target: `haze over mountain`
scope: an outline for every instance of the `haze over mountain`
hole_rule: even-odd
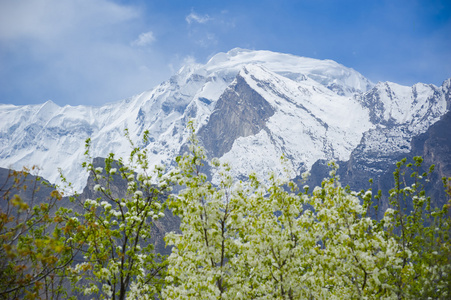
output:
[[[42,169],[40,174],[51,182],[58,182],[59,167],[79,191],[85,186],[87,177],[82,168],[85,138],[92,137],[92,157],[106,157],[110,151],[122,157],[131,151],[123,130],[127,127],[131,138],[136,144],[148,148],[151,161],[170,165],[181,152],[188,135],[186,124],[191,119],[195,119],[199,137],[210,157],[218,157],[231,163],[234,174],[240,178],[253,171],[265,178],[271,170],[280,174],[286,166],[292,178],[309,169],[319,160],[334,160],[347,161],[352,155],[367,163],[362,166],[373,174],[383,173],[382,166],[392,163],[402,154],[410,152],[412,138],[424,133],[449,110],[451,79],[445,80],[441,86],[419,83],[409,87],[390,82],[373,83],[356,71],[330,60],[320,60],[267,51],[252,51],[239,48],[213,56],[205,65],[190,64],[183,67],[173,76],[153,89],[121,101],[99,107],[81,106],[59,106],[49,101],[40,105],[18,106],[3,104],[0,109],[0,166],[19,169],[24,165],[39,165]],[[141,140],[144,130],[150,131],[150,142],[144,146]],[[282,153],[288,160],[288,165],[283,166],[280,160]]]

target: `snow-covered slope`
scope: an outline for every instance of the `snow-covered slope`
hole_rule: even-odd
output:
[[[301,82],[297,82],[270,71],[262,66],[248,65],[243,68],[239,75],[249,87],[263,97],[271,106],[274,110],[274,114],[268,119],[262,130],[255,135],[240,137],[236,140],[231,149],[222,157],[234,166],[233,170],[239,175],[245,175],[251,170],[263,174],[269,174],[271,170],[280,173],[284,171],[280,163],[280,157],[282,153],[290,160],[289,168],[293,177],[300,172],[308,170],[315,161],[322,158],[331,159],[345,159],[359,143],[363,133],[374,126],[369,120],[369,111],[353,98],[339,95],[308,77]]]
[[[440,119],[447,110],[447,93],[449,93],[449,85],[447,86],[445,81],[441,87],[419,83],[411,87],[401,86],[392,82],[378,83],[371,91],[356,97],[364,106],[370,108],[370,120],[376,127],[364,133],[362,141],[353,152],[354,160],[359,164],[361,168],[375,174],[382,173],[400,158],[411,150],[411,141],[413,137],[425,132],[429,127]]]
[[[262,175],[272,170],[279,172],[283,169],[279,159],[282,152],[289,160],[289,169],[293,175],[308,169],[318,159],[346,159],[358,147],[377,145],[382,152],[388,135],[394,135],[407,141],[414,135],[423,132],[446,111],[445,94],[450,92],[444,87],[418,84],[413,87],[404,87],[390,83],[373,84],[356,71],[329,60],[319,60],[272,52],[234,49],[226,53],[220,53],[211,58],[205,65],[195,64],[184,66],[177,74],[153,89],[125,100],[100,107],[72,106],[60,107],[50,101],[40,105],[24,106],[0,105],[0,166],[19,169],[24,165],[40,165],[42,175],[53,183],[58,181],[58,167],[62,170],[78,190],[83,189],[87,177],[81,168],[85,138],[92,137],[91,156],[106,156],[110,151],[124,157],[131,149],[124,135],[124,129],[128,128],[132,141],[150,149],[151,159],[156,163],[171,164],[180,151],[187,136],[186,125],[191,118],[196,119],[200,136],[211,156],[218,156],[232,164],[237,175],[244,175],[253,170]],[[140,144],[144,130],[150,131],[150,142],[146,145]],[[395,145],[403,147],[408,143],[396,139]],[[370,141],[367,145],[361,141]]]

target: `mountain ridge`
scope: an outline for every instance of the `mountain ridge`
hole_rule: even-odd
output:
[[[288,157],[291,177],[308,170],[319,159],[347,160],[354,151],[360,151],[362,161],[383,158],[388,149],[392,157],[410,150],[411,138],[423,133],[450,109],[450,78],[439,87],[419,83],[410,88],[389,82],[373,84],[356,71],[329,60],[319,60],[272,52],[234,49],[226,53],[218,53],[205,64],[192,64],[183,67],[173,76],[153,89],[121,101],[98,107],[76,106],[60,107],[52,102],[31,106],[0,105],[0,166],[19,169],[24,165],[42,165],[42,175],[53,183],[58,182],[57,167],[61,168],[78,191],[84,187],[87,177],[81,174],[85,139],[90,137],[92,141],[92,155],[106,157],[110,151],[124,157],[131,149],[123,133],[126,127],[134,143],[148,149],[151,161],[170,165],[183,149],[188,134],[185,124],[195,118],[199,137],[211,155],[230,161],[236,176],[241,177],[253,170],[263,176],[271,171],[282,173],[284,168],[278,159],[283,152]],[[149,142],[143,145],[141,138],[145,130],[149,131]]]

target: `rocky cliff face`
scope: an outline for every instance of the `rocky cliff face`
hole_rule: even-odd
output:
[[[254,171],[263,179],[272,171],[281,176],[286,168],[292,178],[323,160],[348,161],[352,163],[342,169],[357,180],[368,174],[379,176],[387,171],[390,165],[411,151],[412,138],[423,133],[446,113],[450,106],[450,80],[445,81],[441,87],[421,83],[408,87],[389,82],[373,84],[356,71],[329,60],[319,60],[272,52],[234,49],[226,53],[218,53],[205,64],[186,65],[175,75],[152,90],[119,102],[99,107],[60,107],[50,102],[41,105],[27,106],[0,105],[0,166],[20,169],[24,165],[41,165],[43,176],[52,182],[58,182],[60,167],[79,192],[85,186],[87,178],[81,167],[85,139],[91,137],[91,152],[93,156],[105,157],[112,151],[118,156],[127,156],[132,147],[123,132],[126,128],[133,143],[147,149],[151,162],[173,165],[176,157],[185,151],[188,132],[185,125],[193,118],[197,125],[196,130],[210,157],[216,157],[229,162],[236,177],[245,178],[248,173]],[[142,141],[143,131],[149,131],[149,140]],[[289,162],[282,164],[279,157],[283,154]]]
[[[422,156],[424,160],[424,165],[427,166],[434,164],[435,166],[435,170],[430,187],[432,196],[436,200],[438,204],[442,205],[447,202],[448,196],[444,190],[443,184],[441,179],[444,177],[448,178],[451,177],[451,135],[450,131],[451,127],[451,112],[448,112],[437,122],[430,127],[428,131],[414,138],[412,142],[412,148],[411,155],[416,156]]]
[[[427,164],[435,164],[438,174],[442,177],[451,176],[451,136],[450,132],[451,128],[451,112],[449,112],[443,116],[441,120],[431,126],[426,133],[422,134],[414,139],[412,143],[412,152],[416,155],[421,155]]]
[[[9,210],[13,210],[13,208],[8,201],[13,198],[16,194],[29,204],[29,206],[39,205],[42,203],[47,203],[49,198],[51,197],[51,193],[55,190],[55,186],[50,185],[46,180],[37,176],[37,170],[34,170],[26,172],[16,172],[10,169],[0,168],[0,210],[6,213]],[[62,200],[57,203],[67,206],[69,205],[68,201]],[[31,172],[35,173],[34,175],[27,172]]]
[[[412,138],[424,132],[435,122],[439,120],[446,110],[446,103],[445,94],[442,87],[436,87],[431,85],[417,84],[411,87],[405,87],[390,83],[380,83],[367,93],[360,96],[360,101],[370,110],[370,118],[376,127],[371,129],[364,134],[361,142],[353,152],[350,159],[354,161],[353,165],[356,165],[373,173],[381,173],[385,172],[387,167],[394,164],[401,157],[411,151],[411,145]]]
[[[265,126],[267,121],[274,113],[274,109],[263,97],[250,87],[242,76],[237,75],[235,81],[226,89],[217,102],[214,110],[210,116],[206,125],[200,128],[198,135],[209,154],[210,157],[221,157],[226,153],[230,151],[235,140],[240,137],[245,137],[258,134]]]
[[[375,155],[373,154],[359,152],[359,147],[352,153],[350,159],[346,161],[338,161],[339,167],[338,174],[343,185],[350,185],[353,190],[358,190],[371,188],[375,191],[382,190],[383,194],[382,205],[381,207],[384,211],[388,206],[388,192],[394,185],[393,173],[396,167],[396,162],[404,158],[413,163],[413,156],[421,156],[424,160],[420,172],[424,172],[428,170],[430,165],[435,165],[435,170],[431,175],[428,183],[426,183],[425,188],[427,195],[431,197],[433,205],[440,207],[448,201],[449,197],[445,190],[442,181],[443,176],[447,178],[451,177],[451,135],[450,131],[451,125],[451,112],[447,112],[441,119],[429,127],[427,131],[411,138],[410,149],[407,153],[402,151],[377,154],[377,159],[365,162],[365,155]],[[312,186],[319,185],[324,178],[328,177],[330,169],[325,160],[318,160],[311,169],[311,176],[306,184]],[[371,185],[368,180],[372,178],[375,182]],[[300,177],[296,179],[300,182]]]
[[[451,110],[451,78],[450,78],[446,80],[445,80],[442,85],[442,90],[447,103],[447,109],[448,111]]]

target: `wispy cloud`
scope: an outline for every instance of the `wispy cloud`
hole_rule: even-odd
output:
[[[156,40],[154,35],[152,31],[148,31],[150,32],[141,33],[136,40],[132,42],[132,45],[135,46],[145,46],[149,45],[155,41]]]
[[[232,0],[226,1],[207,1],[197,8],[189,1],[169,1],[164,5],[154,5],[147,1],[101,0],[0,0],[0,103],[38,103],[50,99],[60,104],[92,104],[121,99],[150,88],[167,78],[183,64],[182,58],[189,54],[200,61],[215,53],[237,47],[280,51],[299,55],[333,59],[360,72],[374,81],[389,80],[409,85],[418,81],[439,84],[451,74],[450,37],[451,28],[450,3],[441,0],[417,1],[415,5],[407,5],[407,1],[373,1],[371,5],[363,1],[345,5],[332,0],[318,1],[311,5],[288,1],[283,5],[276,5],[274,1],[260,1],[257,7],[253,1]]]
[[[160,82],[170,74],[164,60],[158,50],[150,49],[140,49],[155,41],[155,33],[147,29],[151,26],[145,23],[143,14],[137,6],[120,4],[116,1],[106,0],[42,0],[0,1],[0,66],[0,103],[10,103],[43,102],[50,99],[59,104],[97,104],[121,99],[148,89]],[[27,82],[27,90],[22,87]]]
[[[0,5],[0,40],[6,40],[25,39],[30,38],[35,40],[43,40],[63,37],[72,32],[81,31],[87,28],[98,27],[96,28],[105,27],[124,22],[138,17],[140,11],[130,6],[122,6],[106,0],[69,0],[65,1],[53,0],[40,1],[28,0],[21,1],[3,1]]]
[[[203,24],[211,20],[211,18],[207,14],[202,16],[192,11],[185,19],[188,24],[190,24],[194,22],[198,23]]]
[[[211,33],[206,33],[205,36],[197,40],[196,43],[201,46],[205,48],[216,45],[218,44],[218,40],[215,34]]]

